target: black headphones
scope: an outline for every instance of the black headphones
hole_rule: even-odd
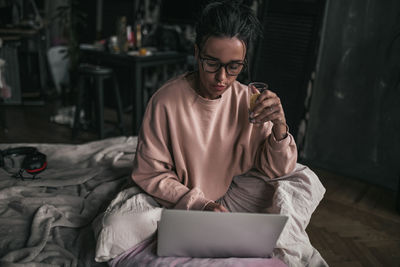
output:
[[[45,170],[47,166],[47,159],[46,155],[40,152],[34,147],[18,147],[14,148],[10,148],[5,150],[0,151],[0,167],[5,167],[5,158],[13,158],[22,155],[24,156],[21,163],[20,162],[19,171],[12,176],[23,179],[27,177],[23,176],[24,171],[33,176],[32,179],[35,179],[37,174],[38,174]],[[13,159],[12,161],[11,159],[12,165],[16,165]]]

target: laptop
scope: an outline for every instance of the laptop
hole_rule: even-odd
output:
[[[222,212],[163,209],[158,223],[157,242],[157,255],[162,256],[212,258],[241,257],[253,257],[261,258],[270,257],[278,239],[288,219],[285,215],[253,213]]]

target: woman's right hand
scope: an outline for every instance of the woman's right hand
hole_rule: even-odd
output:
[[[208,203],[205,207],[204,210],[208,211],[221,212],[229,212],[223,205],[213,202]]]

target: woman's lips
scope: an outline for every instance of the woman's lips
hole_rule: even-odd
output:
[[[223,85],[215,85],[213,86],[217,91],[221,91],[225,89],[227,87]]]

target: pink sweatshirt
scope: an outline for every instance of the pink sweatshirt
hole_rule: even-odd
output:
[[[217,200],[226,193],[234,176],[245,173],[254,167],[269,177],[274,178],[290,173],[294,169],[297,159],[297,149],[294,139],[290,134],[283,140],[277,141],[271,133],[272,123],[258,124],[249,123],[248,115],[246,86],[236,81],[219,99],[213,100],[206,99],[197,94],[187,80],[190,76],[186,74],[169,81],[154,94],[148,103],[138,138],[137,152],[134,161],[132,176],[133,181],[146,192],[154,197],[162,205],[169,208],[202,210],[211,201]]]

